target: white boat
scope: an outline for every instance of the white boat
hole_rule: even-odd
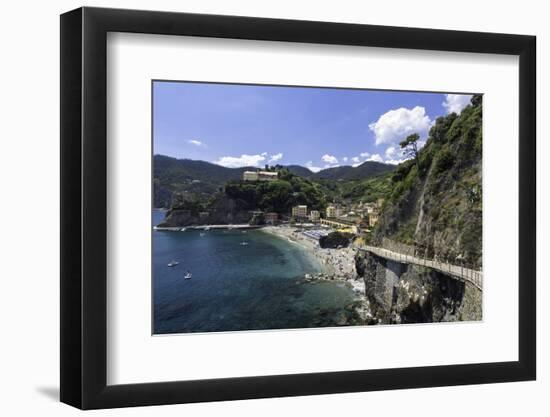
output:
[[[184,279],[191,279],[192,275],[193,274],[189,271],[186,271],[188,272],[184,275]]]
[[[241,246],[245,246],[249,244],[248,242],[244,241],[240,243]]]
[[[169,267],[173,267],[178,265],[180,263],[174,260],[173,260],[166,265]]]
[[[180,232],[182,232],[186,231],[186,228],[184,227],[180,229]]]
[[[207,226],[204,230],[207,231],[211,230],[209,229],[211,228]]]
[[[201,237],[205,236],[205,234],[206,233],[202,232],[200,234]]]

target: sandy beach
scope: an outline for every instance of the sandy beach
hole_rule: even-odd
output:
[[[283,226],[266,226],[260,230],[277,236],[299,245],[306,249],[309,254],[317,259],[325,269],[325,273],[310,278],[313,279],[324,279],[344,281],[350,284],[357,295],[365,299],[365,285],[363,280],[357,277],[355,266],[355,251],[353,248],[333,249],[326,249],[320,248],[318,242],[296,231],[296,228]]]

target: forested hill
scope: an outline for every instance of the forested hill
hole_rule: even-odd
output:
[[[430,131],[426,145],[418,152],[418,158],[406,162],[397,167],[391,178],[391,187],[374,234],[375,243],[381,244],[383,237],[415,246],[418,252],[429,258],[435,258],[458,264],[462,263],[477,269],[481,268],[482,262],[482,95],[474,95],[470,105],[463,109],[460,115],[452,114],[438,118]]]
[[[228,168],[204,161],[185,159],[178,159],[162,155],[154,155],[153,179],[154,193],[154,207],[169,207],[171,203],[172,195],[175,192],[185,191],[194,194],[199,198],[206,198],[217,191],[226,181],[242,178],[243,171],[255,169],[251,167],[233,168]]]
[[[311,175],[311,179],[347,180],[360,180],[392,171],[396,166],[373,161],[367,161],[356,167],[348,166],[343,166],[324,169],[315,174]]]
[[[199,199],[206,199],[225,185],[228,181],[241,179],[244,171],[259,169],[254,167],[229,168],[204,161],[185,159],[178,159],[162,155],[154,155],[154,207],[169,207],[173,193],[184,191],[194,195]],[[294,175],[313,180],[355,180],[364,179],[393,170],[395,166],[369,161],[357,167],[346,166],[324,169],[315,174],[307,168],[299,165],[278,166],[279,170],[284,168]]]

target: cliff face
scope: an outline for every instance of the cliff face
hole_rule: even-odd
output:
[[[395,324],[481,320],[481,292],[471,284],[459,281],[437,271],[426,268],[391,261],[366,252],[356,254],[356,268],[358,275],[364,279],[371,316],[369,320],[370,324]]]
[[[431,130],[425,146],[419,152],[417,160],[411,160],[399,166],[392,178],[393,188],[390,196],[385,205],[374,233],[374,244],[381,244],[384,237],[415,247],[418,255],[428,258],[436,258],[455,264],[461,264],[476,269],[482,268],[482,111],[481,96],[474,96],[472,103],[464,109],[460,115],[452,114],[439,118]]]
[[[182,227],[194,225],[215,224],[241,224],[248,223],[251,219],[253,215],[245,206],[242,202],[228,197],[222,194],[218,194],[211,199],[206,209],[201,206],[196,202],[191,200],[186,200],[182,195],[175,195],[174,202],[172,207],[167,213],[164,222],[158,226],[171,227]]]

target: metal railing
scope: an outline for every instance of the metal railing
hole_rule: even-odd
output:
[[[463,266],[454,265],[436,260],[431,260],[397,252],[382,248],[367,245],[359,248],[373,253],[378,256],[402,263],[413,264],[437,270],[455,278],[470,282],[482,291],[483,283],[483,272],[467,268]]]

